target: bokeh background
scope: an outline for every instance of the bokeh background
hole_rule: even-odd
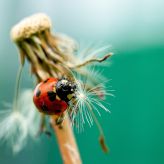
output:
[[[113,81],[109,82],[115,90],[116,98],[109,98],[111,114],[109,115],[103,112],[100,121],[105,131],[107,142],[110,148],[110,153],[107,155],[102,153],[99,145],[97,141],[98,133],[95,125],[92,128],[86,127],[85,132],[81,134],[76,134],[78,144],[84,164],[88,164],[92,163],[97,164],[164,164],[164,83],[164,11],[163,9],[164,1],[160,0],[71,0],[12,0],[1,0],[0,3],[0,100],[12,102],[16,74],[18,66],[18,57],[16,47],[10,40],[10,30],[12,26],[24,17],[39,12],[44,12],[51,17],[54,25],[53,31],[62,32],[71,36],[81,43],[91,44],[108,43],[112,45],[112,51],[116,54],[111,59],[111,66],[105,69],[105,76]],[[0,163],[3,164],[32,164],[36,163],[43,164],[58,164],[62,163],[59,151],[54,137],[49,139],[43,135],[38,142],[29,141],[27,147],[14,157],[11,151],[5,144],[1,144],[0,149]],[[32,87],[30,77],[25,73],[23,77],[23,87]],[[0,109],[4,108],[1,104]],[[25,69],[24,73],[29,71]]]

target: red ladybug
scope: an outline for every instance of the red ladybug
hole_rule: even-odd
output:
[[[76,85],[72,82],[64,78],[59,80],[59,79],[51,77],[44,81],[39,83],[36,87],[34,91],[34,94],[33,99],[34,103],[40,112],[45,113],[43,114],[54,115],[52,114],[58,115],[62,114],[67,108],[68,107],[68,103],[74,95],[74,94],[76,90]]]

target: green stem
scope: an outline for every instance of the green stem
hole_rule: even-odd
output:
[[[17,108],[18,103],[17,105],[18,102],[18,99],[20,86],[21,76],[23,68],[22,65],[21,65],[18,70],[17,75],[15,87],[15,90],[14,95],[15,93],[14,98],[14,108],[13,108],[16,112]]]

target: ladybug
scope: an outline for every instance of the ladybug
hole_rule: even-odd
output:
[[[73,82],[65,78],[59,79],[51,77],[44,81],[39,83],[36,87],[34,91],[33,99],[34,103],[40,112],[50,115],[61,115],[67,108],[70,100],[74,97],[76,89],[76,84]]]

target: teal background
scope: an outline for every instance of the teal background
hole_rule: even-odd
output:
[[[16,74],[18,66],[18,59],[16,47],[10,40],[9,34],[11,27],[21,19],[34,13],[39,12],[44,12],[51,17],[54,25],[53,31],[63,32],[73,37],[80,42],[88,44],[93,43],[97,44],[104,43],[108,43],[112,45],[112,51],[116,54],[111,59],[112,66],[105,68],[105,76],[113,81],[109,82],[115,90],[115,98],[109,97],[107,100],[110,104],[111,115],[102,112],[102,117],[99,119],[103,127],[110,150],[108,155],[102,153],[99,145],[97,141],[98,133],[94,125],[91,129],[87,126],[84,133],[76,135],[77,140],[84,164],[88,164],[92,163],[97,164],[164,164],[164,99],[164,40],[164,12],[163,8],[164,4],[163,0],[132,0],[73,0],[59,0],[27,0],[1,0],[0,3],[0,100],[12,102]],[[53,137],[49,139],[43,135],[38,142],[29,141],[25,149],[17,155],[13,156],[11,151],[5,144],[1,144],[0,149],[0,164],[33,164],[35,163],[44,164],[50,163],[53,164],[58,164],[62,163],[56,141]],[[32,81],[27,75],[28,69],[24,69],[23,84],[24,87],[32,87]],[[1,104],[0,109],[4,108]]]

